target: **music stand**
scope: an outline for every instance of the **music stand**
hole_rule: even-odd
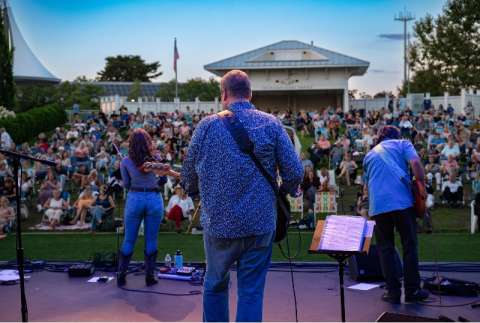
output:
[[[309,254],[324,254],[329,256],[337,261],[339,266],[339,280],[341,315],[341,321],[346,323],[345,314],[345,309],[344,286],[344,269],[347,259],[351,256],[368,252],[371,242],[371,237],[366,237],[363,243],[363,247],[361,251],[349,251],[327,250],[318,250],[319,245],[322,237],[324,226],[324,220],[318,220],[316,228],[312,240],[311,245],[308,251]]]
[[[20,282],[21,312],[23,322],[28,322],[28,311],[25,292],[24,263],[24,252],[22,243],[21,228],[21,188],[19,184],[19,171],[21,167],[20,162],[23,159],[38,162],[50,166],[56,166],[55,162],[48,160],[40,159],[13,151],[0,149],[0,153],[4,155],[12,161],[14,172],[14,177],[16,192],[16,242],[16,249],[17,265],[19,274]]]

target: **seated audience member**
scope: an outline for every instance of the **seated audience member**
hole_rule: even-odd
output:
[[[101,224],[104,216],[109,213],[113,211],[115,207],[114,201],[111,195],[107,191],[107,187],[101,184],[99,193],[94,202],[92,208],[92,231],[95,231],[97,225]]]
[[[84,165],[88,165],[90,161],[89,158],[90,150],[85,140],[81,140],[79,145],[78,146],[74,151],[75,162],[75,166]]]
[[[458,173],[459,169],[459,167],[458,163],[453,155],[449,155],[447,160],[442,163],[442,168],[444,172],[444,173],[449,174],[454,173]]]
[[[1,189],[0,195],[7,198],[9,202],[14,202],[16,197],[16,188],[14,180],[12,177],[6,177],[4,181],[3,186]]]
[[[356,173],[355,172],[358,166],[357,165],[351,158],[350,154],[346,153],[344,156],[344,160],[341,162],[340,167],[340,173],[338,177],[339,178],[344,178],[347,184],[347,186],[351,186],[351,181],[356,178],[355,177]]]
[[[312,161],[307,158],[304,152],[301,152],[301,159],[304,169],[309,168],[314,168]]]
[[[463,188],[462,183],[457,177],[455,173],[449,175],[448,180],[443,182],[442,189],[442,197],[449,205],[454,206],[463,202]]]
[[[73,173],[72,178],[73,182],[77,185],[81,187],[84,184],[89,173],[88,172],[86,165],[82,164],[78,166],[77,170]]]
[[[312,162],[313,162],[315,166],[324,156],[328,156],[331,146],[330,142],[322,135],[320,135],[319,139],[312,147],[310,152],[312,153]]]
[[[336,170],[339,166],[342,160],[342,158],[345,152],[341,143],[342,142],[337,142],[332,148],[330,154],[330,164],[332,168],[332,169]]]
[[[167,218],[175,222],[176,230],[180,230],[181,222],[184,219],[189,219],[191,222],[191,215],[194,209],[194,205],[192,200],[184,191],[180,185],[175,186],[175,193],[170,199],[167,206],[166,210],[167,214]]]
[[[74,208],[76,209],[75,217],[70,221],[70,224],[77,224],[77,221],[82,227],[85,223],[85,220],[87,213],[95,201],[95,199],[92,193],[92,189],[91,188],[87,186],[81,194],[77,200],[74,204]]]
[[[320,187],[320,183],[319,179],[315,173],[313,169],[307,169],[304,174],[304,179],[300,186],[303,193],[304,205],[304,209],[313,209],[314,207],[316,192]]]
[[[110,161],[110,157],[108,153],[106,151],[105,147],[101,147],[100,151],[95,157],[96,163],[96,167],[97,171],[104,170],[106,170],[108,166]]]
[[[60,223],[60,219],[64,212],[68,207],[68,203],[61,197],[61,193],[58,189],[53,191],[53,196],[45,202],[44,207],[46,209],[45,214],[48,220],[48,225],[54,230]]]
[[[449,156],[454,156],[452,157],[457,158],[460,154],[459,144],[454,141],[453,136],[449,136],[447,144],[444,146],[441,152],[441,159],[444,160],[448,159]]]
[[[0,237],[5,237],[7,233],[11,231],[13,228],[13,223],[15,219],[15,213],[13,208],[9,206],[9,202],[7,198],[3,196],[1,197],[0,198]]]
[[[413,128],[413,126],[407,115],[405,113],[402,118],[399,124],[399,128],[401,132],[401,137],[404,138],[411,138],[411,132]]]
[[[81,185],[81,188],[90,187],[94,193],[98,192],[100,184],[100,180],[99,180],[97,171],[94,169],[92,169],[89,174],[85,177],[83,177],[83,181]]]
[[[326,192],[335,190],[335,187],[331,187],[330,184],[330,176],[329,172],[327,168],[323,167],[320,171],[319,179],[319,183],[320,185],[318,189],[319,191]]]
[[[29,196],[32,191],[33,186],[34,182],[32,177],[29,176],[27,172],[23,171],[22,170],[21,179],[21,197],[23,198],[27,196]]]
[[[357,194],[357,199],[355,208],[356,210],[356,214],[365,218],[368,218],[369,203],[368,196],[368,191],[367,186],[363,185],[362,191]]]
[[[53,172],[54,171],[48,171],[48,173],[47,177],[43,182],[40,187],[40,189],[38,197],[38,209],[40,212],[42,208],[46,201],[53,196],[53,191],[55,190],[59,190],[61,189],[59,181],[56,178]]]
[[[435,161],[435,157],[433,156],[429,156],[428,161],[428,162],[425,166],[425,170],[427,181],[428,184],[433,186],[433,179],[435,179],[435,183],[437,187],[437,190],[440,190],[441,184],[441,166],[437,163]]]

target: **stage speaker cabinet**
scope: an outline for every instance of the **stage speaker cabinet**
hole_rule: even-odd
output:
[[[379,316],[375,322],[441,322],[452,321],[454,320],[450,320],[447,318],[433,318],[418,316],[399,313],[385,312]]]
[[[95,267],[91,264],[74,264],[69,267],[68,272],[69,277],[89,277],[94,274],[95,270]]]
[[[368,254],[361,254],[353,256],[348,259],[348,264],[349,268],[350,278],[356,281],[383,281],[384,279],[382,272],[379,258],[378,249],[373,243],[370,247]],[[403,276],[402,264],[397,250],[395,250],[395,265],[399,278]]]

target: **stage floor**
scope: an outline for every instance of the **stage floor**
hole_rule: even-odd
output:
[[[200,321],[202,317],[202,295],[177,297],[129,292],[118,289],[114,280],[106,284],[88,283],[86,278],[69,278],[66,273],[56,273],[43,271],[30,274],[31,278],[26,284],[29,319],[33,321]],[[480,308],[473,309],[469,306],[457,307],[430,307],[410,304],[392,305],[383,302],[379,299],[383,292],[382,287],[367,291],[357,291],[345,289],[347,321],[375,321],[380,314],[386,311],[437,318],[441,315],[457,320],[460,315],[470,321],[480,321]],[[298,304],[299,321],[340,321],[340,312],[338,277],[337,272],[315,273],[295,272],[295,280]],[[290,273],[273,271],[268,274],[264,303],[264,321],[295,321]],[[19,285],[1,285],[0,290],[0,321],[20,321]],[[201,288],[184,282],[161,280],[150,290],[175,293],[187,293]],[[145,289],[143,276],[130,276],[128,278],[128,288]],[[472,302],[474,298],[442,297],[442,305],[448,305]],[[231,319],[234,321],[236,285],[235,272],[232,270],[231,297]],[[480,282],[479,274],[460,274],[446,273],[445,276]],[[355,283],[346,274],[345,286],[349,286]],[[438,296],[433,295],[436,300],[433,304],[438,304]],[[433,273],[422,273],[430,277]]]

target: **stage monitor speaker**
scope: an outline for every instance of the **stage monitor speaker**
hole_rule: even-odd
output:
[[[384,280],[381,268],[378,252],[376,245],[372,244],[370,247],[368,254],[362,254],[353,256],[348,259],[349,271],[351,279],[358,281],[382,281]],[[395,258],[396,270],[400,277],[404,276],[403,275],[402,264],[397,249],[395,253]]]
[[[449,321],[449,319],[445,317],[437,318],[431,318],[419,316],[405,314],[388,312],[384,312],[377,318],[376,322],[444,322]]]

